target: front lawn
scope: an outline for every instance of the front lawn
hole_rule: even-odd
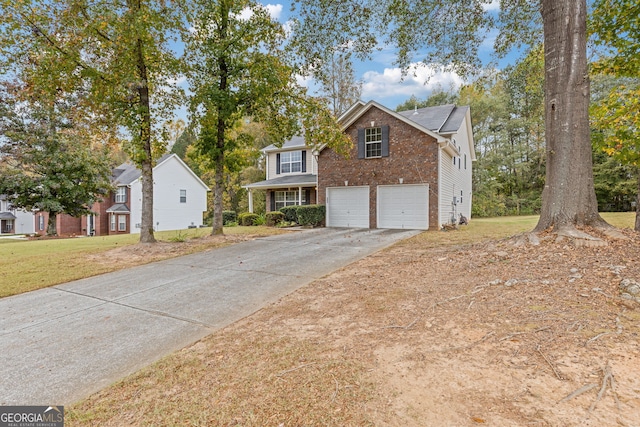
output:
[[[95,256],[107,251],[137,244],[140,236],[136,234],[123,235],[33,240],[0,239],[0,297],[4,297],[121,269],[131,264],[94,262]],[[167,252],[163,258],[182,255],[229,244],[229,240],[219,239],[202,239],[210,234],[212,228],[201,228],[175,231],[155,232],[156,239],[163,242],[190,243],[175,251]],[[285,232],[279,229],[260,227],[231,227],[224,230],[226,236],[251,235],[270,235]],[[147,260],[140,260],[139,264],[159,260],[158,256]]]

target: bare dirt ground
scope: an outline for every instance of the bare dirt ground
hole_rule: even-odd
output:
[[[540,246],[515,246],[511,240],[454,247],[426,248],[419,236],[353,264],[307,286],[264,309],[71,408],[68,425],[112,425],[347,426],[640,426],[640,303],[620,297],[621,280],[640,281],[640,234],[625,230],[628,240],[610,240],[604,247],[576,247],[573,243],[542,239]]]

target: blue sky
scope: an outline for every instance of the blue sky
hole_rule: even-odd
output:
[[[362,101],[374,100],[390,108],[394,109],[413,95],[420,99],[428,97],[434,89],[455,90],[465,82],[461,77],[454,73],[446,73],[441,70],[422,67],[416,68],[403,77],[400,69],[394,65],[395,59],[395,51],[390,48],[384,48],[373,53],[370,61],[356,63],[356,78],[361,79],[363,83]],[[263,5],[268,9],[273,17],[286,26],[290,16],[290,2],[286,1],[270,3],[263,1]],[[488,36],[480,51],[484,62],[488,63],[493,51],[493,43],[498,31],[491,31]],[[512,54],[499,62],[499,68],[515,62],[518,58],[518,54]],[[485,7],[489,11],[499,11],[499,0],[494,0]],[[308,82],[308,88],[313,89],[313,82]]]
[[[466,81],[455,73],[424,67],[416,68],[403,77],[400,69],[394,65],[396,56],[393,48],[383,48],[373,53],[370,60],[356,63],[356,78],[363,82],[361,99],[365,101],[374,100],[390,108],[394,109],[413,95],[420,99],[428,97],[434,89],[451,90],[455,91]],[[290,1],[263,0],[262,4],[270,13],[272,17],[286,27],[291,18]],[[490,61],[493,50],[493,43],[498,31],[491,31],[480,50],[481,57],[486,64]],[[508,56],[499,62],[499,68],[514,63],[518,58],[518,53]],[[497,11],[499,7],[499,0],[493,0],[485,8],[490,11]],[[313,93],[316,87],[313,82],[300,80]],[[182,110],[178,112],[178,116],[186,117],[186,111]]]

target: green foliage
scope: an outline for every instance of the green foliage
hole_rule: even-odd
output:
[[[458,101],[458,92],[453,92],[453,88],[445,92],[441,87],[437,87],[428,97],[423,100],[419,99],[413,95],[406,101],[396,107],[396,111],[408,111],[417,108],[421,108],[451,104],[456,104]]]
[[[273,212],[268,212],[265,214],[266,224],[268,226],[272,226],[270,227],[276,226],[280,223],[285,220],[285,216],[282,212],[276,211],[271,211]]]
[[[55,223],[56,215],[65,213],[75,217],[91,213],[92,205],[111,191],[111,169],[108,154],[104,147],[90,145],[82,131],[73,127],[68,121],[66,104],[58,108],[46,107],[39,103],[31,103],[26,100],[17,98],[11,87],[4,89],[0,95],[4,101],[5,110],[0,125],[0,135],[4,142],[0,147],[0,154],[5,162],[5,167],[0,168],[0,194],[5,194],[9,202],[16,207],[31,210],[37,209],[49,213],[48,234],[56,234]]]
[[[294,205],[290,206],[286,206],[279,209],[279,211],[283,213],[284,215],[284,220],[288,222],[291,222],[298,223],[298,216],[297,212],[298,206]]]
[[[237,222],[238,216],[237,218],[237,213],[234,211],[223,211],[222,215],[223,217],[223,223],[226,227],[228,223],[234,222]]]
[[[326,210],[324,205],[302,205],[297,207],[296,211],[298,219],[298,223],[303,226],[312,226],[314,227],[322,225],[324,223],[326,214]]]
[[[256,223],[259,219],[259,215],[253,213],[249,213],[248,212],[244,213],[240,213],[238,216],[238,221],[240,225],[245,226],[253,226],[258,224]]]
[[[1,0],[0,26],[3,35],[0,39],[0,68],[24,82],[27,89],[27,95],[48,104],[75,93],[82,93],[83,104],[76,111],[76,119],[81,118],[92,131],[96,140],[117,140],[119,132],[125,131],[129,139],[124,144],[125,151],[142,172],[142,224],[140,240],[153,243],[153,188],[152,169],[154,160],[164,154],[166,143],[160,124],[169,118],[179,98],[174,82],[179,72],[179,63],[169,46],[170,39],[174,37],[185,21],[182,17],[180,7],[168,7],[162,2],[141,1],[115,2],[100,0],[89,2],[70,0],[51,2],[44,0],[7,1]]]

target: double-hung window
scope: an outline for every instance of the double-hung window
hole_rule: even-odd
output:
[[[365,157],[369,158],[382,157],[382,127],[375,127],[373,128],[365,128]]]
[[[280,153],[280,173],[293,173],[302,171],[302,151],[292,151],[290,152],[284,152]]]
[[[299,199],[302,203],[302,204],[306,203],[306,194],[303,190],[299,198],[299,191],[275,191],[275,206],[276,210],[286,206],[298,205]]]
[[[118,231],[126,231],[126,220],[127,216],[125,215],[118,215]]]
[[[185,189],[181,189],[180,192],[180,203],[186,203],[187,199],[187,190]]]
[[[115,196],[115,203],[126,203],[126,187],[122,186],[117,188]]]

